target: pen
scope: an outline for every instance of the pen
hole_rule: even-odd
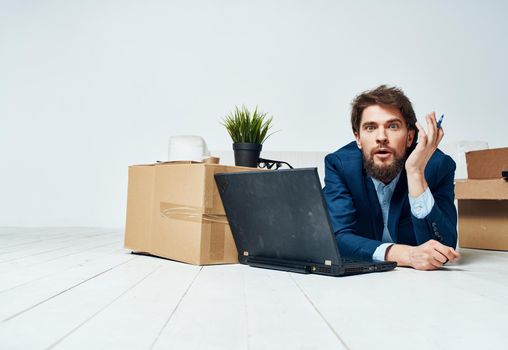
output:
[[[439,129],[441,126],[442,120],[443,122],[444,115],[444,113],[440,118],[437,123],[437,128]]]

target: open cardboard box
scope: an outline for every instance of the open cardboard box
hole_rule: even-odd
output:
[[[127,214],[124,245],[135,252],[146,253],[198,265],[233,263],[238,262],[237,251],[227,219],[214,179],[214,173],[246,171],[258,170],[251,168],[189,162],[170,162],[144,165],[129,166]]]
[[[468,172],[468,180],[456,180],[455,187],[455,194],[458,201],[458,213],[459,247],[474,248],[498,250],[508,250],[508,182],[501,177],[501,172],[508,169],[508,148],[495,149],[467,152],[466,157]]]

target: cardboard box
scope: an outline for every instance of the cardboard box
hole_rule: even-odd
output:
[[[508,163],[508,148],[496,149],[468,152],[466,156],[469,178],[465,180],[456,180],[455,187],[455,194],[458,201],[458,221],[459,247],[499,250],[508,250],[508,182],[501,177],[501,171]]]
[[[468,176],[468,179],[495,179],[501,177],[501,172],[508,169],[508,147],[503,148],[491,149],[484,150],[466,152],[466,160]]]
[[[127,215],[124,246],[136,252],[145,253],[198,265],[233,263],[238,263],[237,251],[214,179],[214,173],[227,172],[250,171],[257,169],[213,164],[176,162],[129,166]]]

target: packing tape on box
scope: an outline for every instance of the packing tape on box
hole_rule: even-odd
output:
[[[165,217],[171,219],[190,221],[197,222],[208,222],[217,223],[228,224],[227,217],[224,215],[202,214],[200,207],[182,206],[177,204],[166,202],[160,202],[160,213]]]
[[[229,225],[226,216],[222,215],[202,214],[200,207],[184,206],[167,202],[160,202],[160,211],[161,215],[168,219],[181,220],[199,223],[208,224],[210,236],[210,241],[209,246],[208,257],[211,262],[219,262],[224,259],[225,249],[225,244],[226,226]]]

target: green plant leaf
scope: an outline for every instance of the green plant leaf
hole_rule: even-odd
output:
[[[235,106],[234,111],[225,116],[222,122],[222,124],[226,129],[234,143],[239,142],[256,143],[261,144],[274,133],[268,134],[269,129],[270,130],[273,117],[267,117],[267,113],[260,112],[257,105],[252,114],[244,104],[242,107]]]

